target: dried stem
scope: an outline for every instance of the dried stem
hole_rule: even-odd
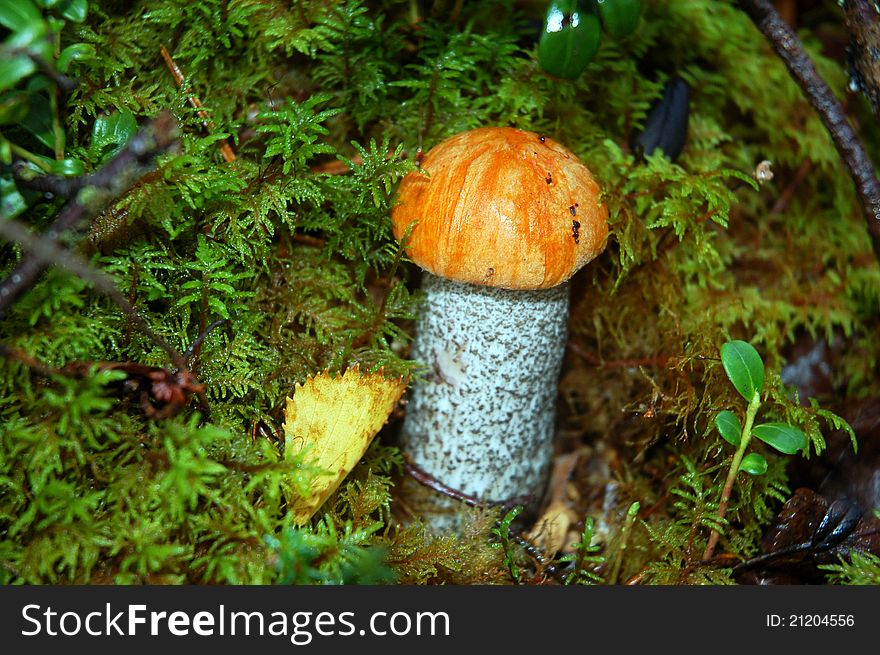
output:
[[[112,299],[126,315],[134,323],[161,348],[170,356],[176,366],[181,369],[186,368],[186,360],[160,336],[153,331],[118,288],[112,277],[100,271],[76,254],[60,246],[51,237],[33,235],[20,223],[14,220],[0,221],[0,236],[8,240],[18,243],[28,251],[31,258],[43,267],[53,265],[64,269],[91,283],[95,288]]]
[[[855,131],[848,121],[845,112],[828,85],[818,73],[794,32],[782,19],[770,0],[740,0],[740,5],[772,45],[790,72],[827,128],[838,151],[856,186],[876,257],[880,258],[880,184],[873,165]]]
[[[532,495],[519,496],[504,501],[482,500],[448,486],[412,462],[408,456],[404,454],[404,469],[406,473],[419,483],[442,495],[446,496],[472,507],[481,508],[498,507],[505,512],[516,506],[533,507],[538,500]]]
[[[174,144],[176,137],[176,125],[170,114],[165,112],[149,123],[118,153],[104,166],[93,174],[81,177],[77,183],[70,179],[63,190],[77,194],[62,209],[44,234],[46,241],[54,244],[60,237],[101,213],[114,200],[130,188],[137,180],[154,167],[155,158]],[[31,251],[27,253],[9,275],[0,284],[0,318],[20,295],[32,287],[51,262]],[[59,191],[60,181],[52,176],[45,184]],[[36,184],[36,178],[30,182]]]
[[[853,82],[857,85],[869,100],[875,115],[880,115],[880,56],[880,13],[874,0],[845,0],[842,4],[845,23],[850,36],[849,52],[851,63],[851,72],[854,78]]]
[[[171,56],[163,44],[161,47],[161,54],[178,87],[183,88],[185,81],[185,76],[183,72]],[[191,93],[188,96],[188,100],[191,106],[196,109],[205,129],[210,133],[212,131],[212,127],[208,113],[198,97]],[[224,139],[218,142],[218,146],[222,156],[226,162],[230,163],[236,161],[236,155],[227,141]]]

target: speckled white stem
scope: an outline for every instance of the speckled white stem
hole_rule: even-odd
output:
[[[416,465],[441,483],[484,501],[502,501],[529,494],[542,495],[553,449],[555,406],[558,379],[566,340],[569,294],[568,283],[550,289],[519,291],[457,283],[424,273],[422,288],[426,296],[416,328],[413,358],[430,367],[425,380],[416,382],[412,389],[402,435],[402,447]],[[435,498],[436,512],[421,502],[413,506],[433,529],[445,529],[459,524],[450,513],[461,508]]]

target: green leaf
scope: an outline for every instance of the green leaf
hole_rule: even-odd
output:
[[[28,57],[24,56],[16,56],[5,59],[0,59],[0,91],[8,89],[12,87],[20,80],[26,77],[35,71],[36,67],[32,60]]]
[[[0,219],[7,220],[16,217],[27,209],[27,202],[19,192],[13,180],[7,177],[2,177],[0,180]],[[2,149],[2,143],[9,143],[4,141],[0,143],[0,149]]]
[[[740,466],[740,470],[753,475],[759,475],[764,474],[767,470],[768,464],[765,458],[756,453],[750,453],[743,458]]]
[[[55,136],[53,123],[51,102],[47,96],[42,93],[31,93],[30,98],[30,109],[26,117],[21,121],[20,126],[29,132],[35,137],[50,151],[55,151]],[[31,82],[43,76],[38,76],[29,81],[28,86],[31,86]]]
[[[788,454],[794,454],[804,449],[808,443],[805,434],[799,429],[784,423],[766,423],[755,426],[752,431],[753,435],[757,438],[783,453]]]
[[[135,134],[137,130],[137,123],[132,113],[127,110],[115,112],[97,119],[93,127],[91,149],[94,154],[99,154],[110,145],[115,146],[114,150],[117,150],[126,144]]]
[[[42,17],[36,6],[29,0],[0,0],[0,24],[12,31],[19,31],[27,29],[35,29],[37,25],[42,24]]]
[[[60,160],[53,160],[50,166],[51,172],[56,175],[73,176],[81,175],[85,173],[85,166],[79,159],[67,158]]]
[[[68,0],[61,4],[61,14],[69,20],[80,23],[85,20],[88,10],[88,4],[87,0]]]
[[[719,413],[715,419],[715,424],[718,431],[725,440],[735,446],[739,446],[742,434],[742,428],[736,415],[730,411],[726,410]]]
[[[598,0],[599,12],[605,29],[613,38],[618,39],[624,38],[635,32],[639,24],[641,9],[641,0]]]
[[[29,108],[29,103],[28,94],[21,92],[11,92],[0,96],[0,126],[17,124],[26,116]]]
[[[71,63],[76,60],[91,59],[96,56],[96,52],[94,46],[84,43],[77,43],[67,46],[61,53],[57,61],[57,67],[60,72],[65,73],[67,72]]]
[[[548,7],[538,48],[537,56],[541,68],[551,75],[567,79],[575,79],[580,76],[599,49],[601,37],[601,23],[591,3],[580,0],[554,0]]]
[[[721,348],[721,357],[723,366],[729,378],[737,390],[748,402],[752,402],[756,394],[760,394],[764,383],[764,367],[760,356],[754,347],[743,341],[735,340],[725,343]]]

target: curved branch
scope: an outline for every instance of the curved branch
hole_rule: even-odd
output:
[[[769,0],[740,0],[740,5],[771,44],[824,123],[856,187],[876,257],[880,260],[880,184],[874,166],[854,129],[848,121],[845,111],[815,67],[793,30],[785,23]]]
[[[875,2],[871,0],[845,0],[842,4],[844,19],[850,37],[849,54],[853,82],[869,100],[875,115],[880,115],[880,13]]]
[[[90,175],[62,180],[54,176],[31,180],[29,186],[57,193],[75,195],[63,207],[45,232],[45,237],[54,242],[100,213],[115,199],[122,195],[147,172],[153,169],[156,157],[170,149],[177,141],[177,125],[170,113],[163,112],[145,126],[129,141],[127,145],[100,169]],[[47,262],[33,253],[27,253],[7,277],[0,282],[0,319],[20,295],[32,287],[47,267]]]

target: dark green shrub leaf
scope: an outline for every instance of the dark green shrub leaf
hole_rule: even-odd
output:
[[[73,176],[81,175],[85,173],[85,166],[79,159],[67,158],[60,160],[54,160],[51,165],[51,172],[56,175]]]
[[[30,93],[30,108],[26,117],[21,121],[20,126],[29,132],[49,150],[54,151],[56,146],[55,141],[56,136],[53,123],[53,114],[50,99],[44,93]],[[39,74],[28,81],[28,90],[32,91],[31,86],[38,88],[41,81],[46,78]],[[64,148],[64,142],[60,146]]]
[[[19,193],[14,181],[9,177],[0,177],[0,219],[7,220],[17,216],[27,209],[27,203],[23,196]],[[0,143],[0,156],[2,156],[2,143],[9,143],[4,141]]]
[[[28,29],[35,30],[42,22],[42,18],[40,13],[36,6],[29,0],[0,0],[0,24],[12,31],[19,31]]]
[[[741,463],[740,470],[753,475],[762,475],[768,470],[768,464],[765,458],[756,453],[750,453],[744,457]]]
[[[60,2],[61,14],[69,20],[76,22],[82,22],[85,20],[88,10],[88,4],[87,0],[67,0],[61,3]]]
[[[8,89],[12,87],[20,80],[34,72],[35,66],[31,59],[25,56],[15,56],[4,60],[0,60],[0,91]]]
[[[763,387],[764,379],[764,367],[760,356],[754,347],[743,341],[736,340],[725,343],[721,348],[721,357],[723,366],[729,378],[737,390],[747,401],[751,402],[755,395],[760,393]]]
[[[61,53],[57,62],[57,67],[60,72],[65,73],[68,71],[70,65],[73,61],[78,60],[94,58],[96,54],[95,48],[92,45],[83,43],[77,43],[66,47]]]
[[[548,7],[538,48],[537,56],[541,68],[551,75],[567,79],[575,79],[581,75],[598,50],[601,37],[601,24],[598,16],[588,2],[577,0],[554,0]]]
[[[806,447],[807,443],[805,434],[799,429],[784,423],[766,423],[754,427],[752,431],[753,435],[757,438],[783,453],[788,454],[794,454]]]
[[[0,126],[9,125],[14,125],[20,122],[27,114],[29,107],[28,95],[21,92],[11,92],[0,96]]]
[[[615,39],[623,38],[635,32],[639,24],[641,9],[641,0],[598,0],[599,11],[606,31]]]
[[[718,431],[725,440],[735,446],[739,446],[741,440],[742,430],[740,423],[736,415],[730,411],[726,410],[719,413],[715,419],[715,424]]]
[[[137,123],[132,113],[126,109],[100,117],[95,122],[92,132],[92,151],[97,154],[109,146],[123,147],[137,131]]]

